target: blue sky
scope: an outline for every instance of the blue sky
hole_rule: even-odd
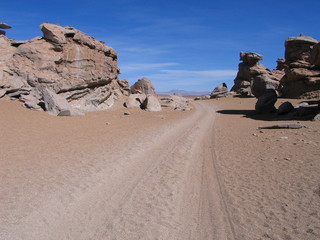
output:
[[[167,91],[173,89],[179,89],[197,91],[211,91],[217,85],[224,82],[231,88],[238,69],[240,51],[251,51],[261,53],[264,57],[263,64],[270,69],[275,69],[277,58],[284,56],[284,42],[287,37],[297,36],[301,33],[320,40],[320,0],[314,0],[259,0],[244,0],[240,1],[218,0],[169,0],[156,1],[136,0],[77,0],[33,1],[17,0],[13,1],[1,0],[0,22],[6,22],[14,27],[6,31],[8,37],[19,40],[26,40],[42,34],[38,27],[43,22],[57,23],[63,26],[72,26],[104,42],[115,49],[118,53],[119,58],[118,62],[121,72],[120,79],[127,79],[132,85],[138,78],[145,77],[150,78],[158,91]]]

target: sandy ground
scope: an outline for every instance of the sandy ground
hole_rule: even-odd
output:
[[[279,130],[257,130],[258,126],[270,125],[289,121],[258,120],[250,109],[254,108],[254,99],[228,98],[224,99],[194,102],[194,110],[186,112],[180,112],[169,109],[154,113],[123,108],[119,105],[110,111],[89,113],[83,117],[56,117],[22,108],[19,103],[0,98],[0,240],[33,239],[106,239],[115,240],[156,239],[160,240],[189,239],[245,240],[252,239],[294,239],[311,240],[320,239],[320,122],[302,121],[306,128]]]

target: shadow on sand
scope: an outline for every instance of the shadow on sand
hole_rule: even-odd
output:
[[[297,116],[293,114],[295,113],[291,113],[284,115],[278,115],[276,112],[272,113],[264,113],[260,114],[258,113],[254,110],[217,110],[219,111],[215,111],[220,114],[233,115],[242,115],[243,117],[252,119],[256,120],[267,121],[291,121],[289,120],[295,121],[299,120],[300,121],[309,121],[313,119],[315,115],[316,114],[313,114],[305,116]]]

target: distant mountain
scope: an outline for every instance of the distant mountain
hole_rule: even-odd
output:
[[[171,90],[167,92],[157,92],[157,94],[161,95],[165,95],[178,94],[184,96],[201,96],[205,95],[210,94],[210,92],[204,91],[190,91],[174,89],[175,90]]]

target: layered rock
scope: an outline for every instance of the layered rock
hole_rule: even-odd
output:
[[[162,108],[163,107],[169,107],[175,109],[173,110],[177,110],[184,111],[193,109],[189,106],[189,101],[188,99],[176,94],[174,94],[172,95],[166,96],[161,98],[160,100]]]
[[[35,89],[39,87],[50,89],[61,97],[66,99],[72,108],[76,108],[86,111],[102,110],[107,109],[111,106],[116,98],[123,94],[127,94],[129,89],[128,82],[124,80],[120,81],[118,78],[119,70],[117,64],[117,54],[114,49],[76,29],[72,27],[63,27],[47,23],[40,25],[44,36],[23,42],[17,42],[9,39],[4,36],[0,36],[0,89],[4,90],[8,93],[17,91],[22,88],[31,88]],[[35,94],[39,102],[43,100],[41,96]]]
[[[320,45],[319,41],[307,36],[300,36],[298,37],[294,37],[288,38],[285,42],[285,64],[284,62],[285,76],[281,80],[281,90],[282,96],[286,97],[297,98],[305,98],[303,97],[311,98],[320,97]]]
[[[263,56],[257,53],[247,52],[249,53],[240,52],[240,60],[243,62],[239,64],[239,70],[237,75],[234,81],[234,85],[231,91],[235,91],[243,96],[253,96],[258,97],[264,94],[267,89],[277,89],[279,85],[280,80],[284,74],[281,70],[270,70],[263,66],[259,61],[262,60]]]

